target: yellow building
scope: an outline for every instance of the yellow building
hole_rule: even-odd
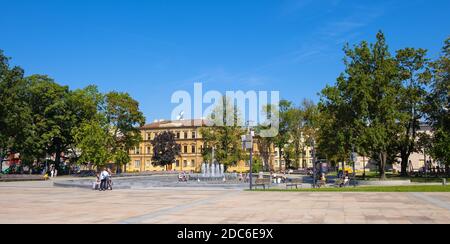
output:
[[[186,120],[182,120],[178,121],[158,121],[141,127],[141,135],[143,139],[139,146],[130,151],[131,162],[127,165],[127,172],[163,171],[167,169],[160,167],[154,167],[152,164],[153,149],[151,143],[157,134],[166,131],[173,132],[176,136],[176,141],[181,147],[181,155],[176,159],[176,163],[168,167],[168,170],[187,171],[198,171],[203,163],[202,152],[204,144],[200,134],[200,127],[195,122],[202,124],[202,121]]]
[[[179,121],[156,121],[140,128],[141,134],[143,140],[138,147],[130,151],[131,162],[126,167],[127,172],[166,171],[164,170],[177,171],[192,171],[197,172],[201,171],[201,166],[204,162],[202,155],[204,144],[200,130],[200,128],[204,125],[204,121],[200,120],[181,120]],[[175,159],[177,162],[167,168],[161,167],[153,167],[152,162],[153,150],[151,142],[158,133],[164,132],[165,131],[170,131],[176,135],[176,141],[181,147],[181,155]],[[228,167],[227,172],[249,172],[249,161],[243,161],[234,166]],[[275,151],[272,147],[270,158],[270,162],[271,168],[275,168],[276,155]],[[257,156],[259,155],[258,145],[256,139],[254,145],[254,155]]]

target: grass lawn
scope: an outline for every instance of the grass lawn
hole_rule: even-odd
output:
[[[254,190],[254,191],[281,192],[450,192],[450,186],[392,186],[372,186],[368,187],[357,187],[335,188],[331,188],[309,189],[290,189],[288,190],[282,189]]]

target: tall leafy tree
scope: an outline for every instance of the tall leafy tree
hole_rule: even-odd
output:
[[[398,68],[396,60],[390,55],[383,32],[378,32],[376,43],[372,44],[364,42],[351,48],[346,46],[344,50],[346,55],[344,62],[346,68],[344,73],[339,77],[335,86],[326,88],[322,93],[322,108],[329,113],[327,120],[331,122],[327,129],[334,129],[339,145],[340,156],[349,159],[352,148],[359,148],[358,145],[367,147],[365,151],[375,155],[379,165],[380,178],[385,179],[385,170],[390,154],[389,150],[393,145],[392,139],[399,135],[400,129],[398,121],[400,114],[399,101],[401,84],[398,74]]]
[[[37,159],[41,159],[47,155],[54,155],[55,159],[55,165],[58,169],[61,162],[61,156],[73,142],[73,138],[71,133],[72,129],[76,122],[76,117],[70,108],[69,99],[70,93],[68,87],[59,85],[52,79],[47,76],[38,75],[34,75],[27,78],[30,82],[29,97],[29,103],[32,109],[33,120],[32,125],[33,129],[32,134],[28,140],[27,146],[29,150]]]
[[[161,166],[166,168],[174,163],[175,163],[176,157],[181,155],[181,146],[176,143],[176,137],[174,133],[165,131],[159,134],[152,140],[153,151],[152,164],[155,166]]]
[[[30,126],[31,110],[27,102],[27,98],[28,84],[24,78],[24,71],[19,67],[10,67],[8,58],[4,55],[2,50],[0,50],[0,174],[2,171],[3,160],[10,154],[18,153],[24,149],[24,142],[28,136]]]
[[[238,109],[230,103],[228,98],[223,97],[222,101],[207,118],[209,122],[214,124],[211,126],[201,128],[201,133],[205,143],[203,154],[204,159],[207,161],[212,161],[212,149],[214,148],[215,153],[214,155],[216,160],[227,167],[236,165],[240,161],[246,159],[246,154],[242,147],[241,136],[245,134],[245,130],[241,129],[242,124]]]
[[[286,114],[287,122],[288,126],[290,143],[292,144],[294,152],[294,157],[295,167],[297,168],[302,166],[301,158],[304,153],[305,143],[303,135],[303,115],[302,111],[298,108],[293,108],[288,110]]]
[[[74,131],[74,137],[76,145],[76,150],[80,150],[80,155],[78,158],[78,162],[85,163],[90,163],[97,167],[101,167],[106,165],[111,159],[111,154],[109,148],[111,138],[107,128],[98,121],[93,120],[84,122]]]
[[[445,41],[445,45],[443,49],[443,53],[439,59],[431,64],[432,72],[431,92],[428,97],[426,111],[427,109],[428,120],[433,127],[434,131],[431,153],[434,159],[446,165],[447,172],[450,173],[449,167],[450,163],[450,104],[450,37]]]
[[[143,126],[145,122],[145,118],[139,107],[139,103],[126,93],[112,92],[106,94],[105,113],[107,123],[111,134],[112,134],[111,149],[114,161],[118,165],[117,169],[119,170],[120,166],[128,164],[130,162],[130,158],[125,156],[133,147],[138,146],[142,139],[139,127]]]
[[[283,158],[285,162],[287,167],[291,166],[291,153],[288,153],[288,148],[290,138],[289,134],[288,119],[287,112],[292,109],[292,102],[285,100],[281,100],[279,104],[278,118],[279,120],[279,132],[277,136],[273,138],[273,143],[279,149],[280,158]],[[281,159],[279,163],[279,167],[281,170]]]
[[[72,92],[70,98],[70,103],[76,115],[81,120],[73,128],[72,133],[74,138],[74,142],[71,146],[71,150],[72,160],[80,164],[90,163],[95,166],[100,167],[106,165],[111,159],[111,149],[112,137],[109,131],[109,127],[106,121],[104,106],[105,106],[104,96],[98,90],[97,86],[89,86],[83,89],[79,89]]]
[[[431,77],[428,66],[428,61],[426,57],[427,51],[422,49],[407,48],[397,51],[396,59],[398,64],[398,68],[399,76],[402,81],[402,85],[399,102],[401,114],[400,115],[399,120],[402,130],[398,135],[398,142],[397,146],[400,153],[401,163],[401,173],[404,177],[407,175],[408,162],[411,154],[418,151],[417,145],[418,135],[418,131],[420,128],[420,123],[424,116],[424,108],[427,91],[427,85]]]

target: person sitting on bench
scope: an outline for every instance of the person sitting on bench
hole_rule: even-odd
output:
[[[346,174],[340,186],[340,187],[344,187],[348,185],[350,181],[350,179],[348,173],[346,173]]]

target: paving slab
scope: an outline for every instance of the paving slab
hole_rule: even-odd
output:
[[[162,224],[450,224],[450,193],[324,193],[302,192],[250,192],[237,189],[193,188],[180,188],[122,189],[114,191],[101,192],[85,189],[53,187],[52,182],[16,182],[14,183],[0,183],[0,224],[38,223],[75,224],[81,223]]]

